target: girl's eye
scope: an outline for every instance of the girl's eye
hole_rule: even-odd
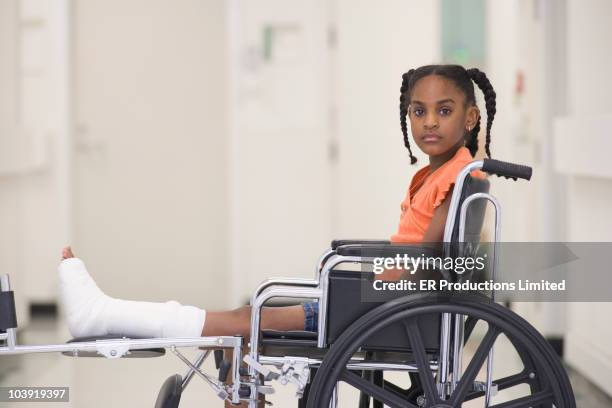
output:
[[[450,115],[452,111],[448,108],[441,108],[440,110],[440,114],[444,116],[446,116]]]
[[[418,117],[422,116],[424,114],[424,110],[420,108],[413,108],[413,114]]]

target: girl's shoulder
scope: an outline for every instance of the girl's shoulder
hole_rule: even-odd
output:
[[[436,181],[446,183],[454,183],[456,178],[462,169],[468,164],[475,160],[469,151],[466,147],[461,147],[452,158],[436,171]],[[470,172],[472,177],[482,178],[486,178],[486,174],[478,170]]]
[[[454,185],[457,177],[463,168],[468,164],[474,160],[467,148],[462,147],[452,159],[447,162],[444,166],[439,168],[436,172],[431,179],[431,197],[433,208],[437,208],[443,202]],[[472,177],[484,179],[487,175],[479,170],[471,172]]]

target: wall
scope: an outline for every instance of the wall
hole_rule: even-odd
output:
[[[249,299],[258,284],[265,279],[276,276],[312,277],[319,254],[328,246],[331,239],[330,183],[331,165],[329,153],[330,130],[329,126],[330,48],[328,40],[328,2],[319,0],[310,2],[268,0],[259,2],[233,1],[228,5],[231,79],[230,105],[231,147],[228,157],[230,194],[230,250],[232,285],[232,304],[237,305]]]
[[[593,242],[611,240],[612,220],[609,215],[609,204],[612,199],[612,180],[609,160],[595,160],[604,152],[609,152],[612,148],[607,128],[610,120],[603,120],[612,114],[608,100],[612,90],[612,85],[607,79],[612,69],[612,57],[609,51],[609,17],[612,13],[612,3],[605,0],[592,0],[588,2],[573,0],[568,0],[567,20],[568,46],[567,58],[568,80],[568,115],[559,119],[555,131],[555,139],[560,148],[556,150],[555,163],[558,171],[569,176],[567,215],[569,240]],[[609,340],[612,336],[612,328],[609,323],[612,307],[611,303],[576,303],[568,306],[567,358],[570,364],[609,394],[612,394],[612,356],[609,349]],[[573,160],[575,156],[590,158],[593,165],[584,160]],[[609,286],[609,281],[600,283]]]
[[[428,163],[423,155],[413,149],[420,161],[412,167],[404,145],[399,120],[399,91],[403,73],[412,68],[438,61],[440,57],[439,18],[438,2],[398,1],[385,1],[385,7],[379,7],[370,2],[337,0],[335,13],[337,24],[337,53],[335,65],[334,91],[337,104],[337,139],[339,155],[332,194],[334,206],[333,229],[337,238],[389,238],[396,230],[400,211],[399,207],[411,178],[418,169]]]
[[[232,267],[233,285],[242,297],[248,296],[259,281],[272,275],[311,277],[318,256],[333,238],[387,238],[396,230],[400,204],[410,179],[419,166],[410,166],[398,121],[398,100],[402,74],[410,68],[439,61],[439,21],[438,2],[390,1],[383,8],[371,2],[338,0],[333,2],[258,2],[256,8],[247,2],[233,2],[230,11],[232,50],[233,89],[232,152],[230,158],[232,194]],[[295,46],[283,61],[261,59],[262,38],[265,26],[285,28],[286,47]],[[423,165],[425,158],[421,155],[419,165]]]
[[[182,0],[173,2],[136,0],[112,1],[83,0],[73,3],[73,90],[75,134],[72,147],[73,173],[74,243],[78,255],[85,259],[91,272],[104,290],[116,297],[163,301],[171,299],[204,307],[219,308],[227,306],[227,225],[227,94],[225,24],[225,4],[221,1]]]
[[[68,137],[67,36],[67,2],[62,0],[44,1],[2,1],[0,31],[0,89],[4,90],[0,96],[0,195],[0,206],[2,239],[0,259],[0,273],[11,273],[19,311],[18,316],[21,325],[27,323],[28,317],[26,306],[28,302],[54,302],[56,294],[56,268],[61,248],[68,240],[69,221],[67,141]]]

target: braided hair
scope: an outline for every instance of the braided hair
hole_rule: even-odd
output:
[[[418,160],[412,153],[408,137],[407,120],[408,107],[410,104],[410,95],[413,88],[417,81],[422,78],[431,75],[440,75],[454,82],[457,87],[465,94],[467,104],[477,105],[472,81],[477,85],[484,95],[487,117],[485,151],[488,157],[491,158],[490,147],[490,134],[492,125],[496,111],[496,94],[492,86],[485,73],[475,68],[467,69],[459,65],[427,65],[415,69],[411,69],[402,75],[402,84],[400,90],[400,119],[401,129],[403,134],[404,144],[408,150],[412,165]],[[478,136],[480,129],[480,116],[475,126],[466,136],[466,145],[473,158],[478,150]]]
[[[403,134],[404,142],[405,147],[408,149],[411,160],[411,164],[416,164],[417,159],[412,153],[408,137],[407,130],[407,108],[409,104],[409,100],[406,100],[406,94],[409,94],[409,87],[410,79],[416,70],[412,69],[402,75],[402,84],[400,90],[400,117],[401,129]]]

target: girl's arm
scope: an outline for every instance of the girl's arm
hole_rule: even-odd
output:
[[[435,210],[434,215],[430,224],[424,235],[423,243],[438,243],[443,241],[445,226],[453,190],[454,186],[449,189],[449,190],[443,202]],[[390,269],[376,276],[376,280],[391,281],[396,281],[405,278],[409,278],[410,275],[404,275],[404,270]]]
[[[443,202],[435,210],[434,215],[430,224],[424,235],[423,242],[426,243],[438,243],[443,241],[444,235],[444,231],[449,208],[453,190],[454,186],[452,186],[449,190]]]

